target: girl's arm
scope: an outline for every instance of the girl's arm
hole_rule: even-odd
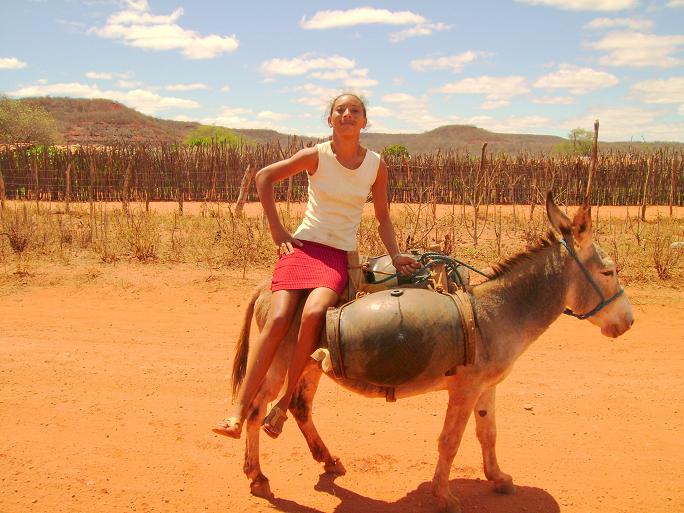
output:
[[[272,237],[281,252],[292,253],[293,245],[302,246],[301,242],[296,239],[286,230],[281,221],[277,211],[274,195],[274,184],[302,171],[307,171],[310,175],[316,171],[318,164],[318,154],[316,146],[308,148],[304,148],[291,157],[269,165],[257,172],[255,179],[257,191],[266,217],[268,221]]]
[[[402,255],[397,244],[396,235],[389,213],[387,192],[388,176],[387,166],[382,158],[381,160],[376,179],[371,189],[372,193],[375,216],[379,224],[378,231],[381,239],[392,259],[392,263],[396,269],[405,275],[409,275],[420,268],[420,263],[409,256]]]

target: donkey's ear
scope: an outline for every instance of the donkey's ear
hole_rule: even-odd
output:
[[[568,216],[563,213],[554,202],[552,191],[548,191],[546,201],[547,216],[553,228],[565,238],[569,236],[572,232],[572,223]]]
[[[587,206],[581,206],[577,211],[573,219],[572,228],[573,236],[581,248],[592,242],[592,229],[591,208]]]

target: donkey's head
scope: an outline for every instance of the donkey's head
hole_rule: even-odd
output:
[[[546,201],[547,215],[554,229],[561,234],[562,242],[570,256],[568,260],[570,280],[566,298],[566,313],[591,322],[601,328],[602,335],[613,337],[619,336],[628,330],[634,322],[631,306],[619,282],[615,264],[592,239],[592,224],[590,207],[584,205],[578,209],[572,221],[555,205],[550,191]]]

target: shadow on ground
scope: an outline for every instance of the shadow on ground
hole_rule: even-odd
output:
[[[512,495],[502,495],[494,492],[491,483],[482,480],[468,479],[454,479],[449,482],[459,498],[464,512],[491,513],[560,513],[560,508],[555,499],[547,492],[539,488],[524,486],[516,486],[516,493]],[[437,503],[431,492],[431,482],[425,482],[399,500],[392,503],[363,496],[335,484],[333,476],[322,474],[315,486],[315,490],[333,495],[340,500],[340,504],[334,509],[332,513],[358,513],[362,512],[383,513],[408,513],[435,512],[438,508]],[[282,498],[273,498],[269,501],[274,508],[285,513],[328,513]]]

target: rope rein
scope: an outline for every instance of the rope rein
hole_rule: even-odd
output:
[[[461,287],[465,286],[458,271],[458,267],[464,267],[473,271],[487,278],[491,278],[487,274],[460,260],[437,252],[427,252],[420,255],[418,259],[422,267],[406,278],[413,283],[421,283],[427,281],[430,277],[429,269],[438,264],[444,264],[446,270],[449,278]],[[395,278],[402,276],[400,272],[389,273],[378,271],[372,271],[377,274],[385,274],[388,276],[380,280],[374,280],[374,284],[381,284]]]

